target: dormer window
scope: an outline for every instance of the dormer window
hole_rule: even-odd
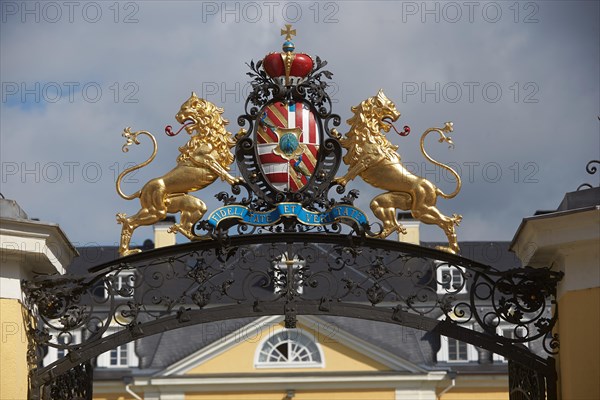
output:
[[[133,297],[134,292],[135,280],[135,276],[133,272],[121,272],[117,274],[110,277],[111,283],[105,282],[103,289],[104,298],[108,298],[110,291],[108,285],[112,285],[112,289],[114,292],[114,298],[117,299],[129,298]]]
[[[498,335],[501,336],[512,339],[518,338],[522,338],[526,336],[526,329],[523,327],[512,327],[504,325],[500,325],[496,330]],[[507,359],[501,355],[494,353],[493,357],[494,361],[499,362],[508,362],[508,359]],[[527,342],[522,344],[528,347],[529,345]]]
[[[287,290],[288,282],[298,295],[303,293],[303,282],[302,273],[306,263],[296,257],[289,259],[287,253],[283,253],[273,265],[274,289],[274,293],[278,294],[283,293]]]
[[[468,344],[459,340],[451,338],[447,338],[448,346],[448,362],[469,362],[468,351]]]
[[[464,274],[465,270],[464,268],[446,263],[439,263],[436,272],[437,294],[444,294],[448,293],[459,294],[467,293],[467,287]]]
[[[61,345],[72,345],[81,342],[81,331],[73,331],[69,333],[65,333],[61,334],[57,332],[54,332],[53,335],[56,339],[57,343]],[[48,352],[44,358],[43,365],[46,366],[68,355],[69,351],[64,348],[59,348],[48,346]]]
[[[117,347],[98,356],[97,367],[114,368],[119,368],[138,367],[138,358],[135,352],[135,342],[131,341]],[[107,336],[115,333],[119,330],[115,327],[109,327],[104,335]]]
[[[445,336],[441,336],[441,346],[437,356],[437,362],[460,363],[465,363],[478,361],[477,352],[473,345],[451,338]]]
[[[478,355],[475,346],[459,340],[442,335],[440,338],[440,348],[437,354],[437,362],[458,363],[466,363],[478,361]],[[454,315],[451,319],[460,323],[464,323],[460,326],[467,329],[473,329],[472,324],[465,324],[466,320],[465,318],[459,318]],[[438,318],[442,319],[443,317]]]

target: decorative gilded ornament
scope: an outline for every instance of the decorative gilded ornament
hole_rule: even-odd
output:
[[[351,126],[349,132],[340,139],[341,146],[348,151],[342,159],[348,167],[348,172],[342,177],[335,178],[337,183],[344,186],[358,175],[367,183],[386,192],[373,198],[370,204],[373,214],[383,222],[383,228],[378,237],[385,238],[394,232],[407,233],[396,218],[396,209],[410,210],[414,218],[426,224],[438,225],[445,232],[449,243],[447,247],[439,247],[443,250],[455,254],[459,252],[455,228],[462,221],[462,216],[454,214],[450,217],[443,214],[436,207],[438,197],[449,199],[454,197],[459,193],[461,186],[460,176],[450,167],[432,159],[424,149],[424,140],[429,133],[436,132],[440,135],[439,142],[445,142],[453,146],[452,139],[445,135],[453,131],[452,122],[447,122],[443,128],[431,128],[425,131],[421,137],[420,144],[421,150],[426,159],[438,166],[447,169],[456,178],[456,188],[451,194],[446,194],[427,179],[414,175],[404,167],[397,152],[398,146],[393,145],[381,131],[387,133],[393,127],[392,123],[401,117],[393,102],[380,90],[377,95],[362,102],[351,110],[355,115],[346,122]]]
[[[126,129],[123,135],[127,140],[124,151],[132,144],[139,144],[139,135],[146,135],[153,141],[154,149],[149,159],[121,173],[116,184],[119,195],[128,200],[140,198],[141,210],[131,217],[117,213],[117,220],[122,225],[120,253],[126,255],[138,252],[129,248],[132,233],[138,226],[151,225],[165,218],[168,213],[181,213],[181,221],[170,228],[170,232],[180,232],[192,241],[212,235],[221,237],[237,224],[239,233],[249,226],[275,231],[294,232],[318,229],[327,232],[339,232],[343,223],[357,234],[385,238],[394,232],[407,233],[396,219],[396,209],[410,210],[413,216],[424,223],[438,225],[448,237],[448,245],[440,248],[451,253],[459,253],[455,229],[462,219],[460,215],[445,216],[436,207],[438,197],[453,198],[460,192],[461,179],[453,169],[432,159],[424,149],[424,139],[430,132],[438,132],[440,142],[453,143],[448,133],[452,132],[452,122],[441,128],[430,128],[421,136],[421,150],[426,159],[451,173],[457,180],[455,191],[447,195],[428,180],[410,173],[401,162],[397,149],[385,136],[392,128],[403,137],[411,132],[406,125],[401,133],[391,124],[401,116],[395,106],[382,91],[351,109],[354,114],[347,122],[351,127],[347,135],[341,135],[334,127],[340,124],[340,117],[332,112],[332,101],[327,91],[332,73],[324,68],[328,62],[296,52],[292,39],[297,33],[289,24],[280,33],[286,37],[281,52],[269,54],[260,61],[249,63],[252,90],[245,103],[245,113],[238,117],[238,124],[247,126],[234,137],[224,129],[227,122],[221,116],[223,110],[193,94],[182,106],[176,118],[183,126],[174,134],[169,126],[165,132],[171,137],[184,129],[193,137],[181,148],[176,167],[163,176],[149,181],[136,193],[128,196],[122,192],[121,183],[124,176],[152,162],[157,152],[156,140],[149,132]],[[370,206],[373,213],[382,223],[381,232],[373,232],[365,213],[353,206],[359,192],[354,189],[338,200],[329,195],[330,190],[335,187],[338,194],[343,194],[345,185],[358,176],[372,186],[387,191],[372,199]],[[216,197],[225,204],[208,214],[208,220],[200,221],[208,210],[203,201],[187,193],[202,189],[214,182],[218,177],[235,186],[230,194],[221,191]],[[234,147],[241,178],[233,178],[228,171],[235,158],[230,150]],[[335,178],[342,160],[349,168],[344,176]],[[193,228],[209,231],[207,235],[197,236]],[[248,192],[244,198],[237,198],[242,188]]]
[[[142,251],[129,248],[131,237],[136,227],[151,225],[165,218],[168,213],[181,213],[180,222],[170,227],[170,233],[179,232],[191,240],[196,240],[201,238],[193,233],[193,226],[203,217],[207,210],[205,203],[200,199],[188,194],[206,187],[219,178],[232,185],[241,183],[242,179],[229,175],[230,165],[235,161],[231,150],[236,144],[236,139],[246,133],[242,128],[235,138],[224,128],[229,122],[222,117],[224,110],[192,93],[191,97],[183,104],[175,117],[191,137],[187,144],[179,148],[180,154],[177,159],[177,166],[164,175],[151,180],[135,193],[127,195],[122,191],[121,183],[124,176],[151,163],[157,154],[157,142],[153,135],[147,131],[131,132],[130,128],[124,129],[123,136],[127,140],[122,150],[126,152],[131,144],[139,144],[139,135],[149,136],[153,144],[153,151],[150,157],[140,164],[124,170],[118,177],[116,184],[117,193],[125,200],[140,199],[141,209],[134,215],[128,217],[122,213],[117,214],[117,222],[122,225],[119,253],[124,256]],[[174,135],[167,126],[166,134]]]
[[[285,35],[286,39],[282,46],[283,53],[271,53],[266,56],[263,61],[264,69],[266,73],[278,82],[287,86],[296,85],[304,81],[313,68],[313,61],[311,57],[306,54],[294,52],[295,46],[291,39],[296,35],[296,30],[292,28],[288,23],[285,30],[281,28],[281,36]]]

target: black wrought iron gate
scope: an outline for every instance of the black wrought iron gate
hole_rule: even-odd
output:
[[[27,306],[31,309],[34,317],[30,330],[30,399],[90,399],[92,391],[92,360],[100,354],[132,340],[164,331],[201,323],[250,316],[285,315],[286,327],[295,327],[297,315],[333,315],[381,321],[435,332],[487,349],[510,359],[509,374],[511,399],[556,399],[554,359],[541,357],[520,344],[539,340],[551,355],[557,351],[558,341],[552,330],[556,321],[555,288],[562,275],[547,269],[519,268],[502,272],[462,257],[410,244],[338,234],[279,233],[229,237],[153,250],[92,268],[86,277],[68,276],[41,277],[23,283]],[[65,357],[47,366],[40,365],[42,349],[47,346],[69,351]],[[507,338],[497,332],[499,325],[512,327],[514,334]],[[453,269],[461,275],[460,285],[449,285]],[[121,331],[106,336],[110,323],[122,325]],[[76,341],[74,331],[82,331],[81,340]],[[446,288],[442,294],[437,289],[440,284]],[[475,325],[478,329],[466,329],[465,325]]]

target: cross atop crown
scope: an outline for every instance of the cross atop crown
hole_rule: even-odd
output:
[[[266,73],[278,83],[285,86],[296,85],[304,81],[311,71],[313,67],[313,61],[307,54],[301,53],[295,53],[295,46],[291,39],[296,35],[296,29],[293,29],[291,24],[286,24],[285,29],[281,29],[281,35],[286,37],[282,47],[283,52],[279,53],[271,53],[266,56],[263,61],[263,67]]]
[[[296,36],[296,30],[294,29],[292,29],[292,25],[291,24],[287,24],[285,25],[286,29],[281,29],[281,35],[286,35],[286,41],[291,41],[292,37],[295,36]]]

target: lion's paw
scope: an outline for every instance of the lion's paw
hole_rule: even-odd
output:
[[[167,233],[176,233],[181,231],[181,228],[179,224],[174,224],[168,228]]]
[[[347,185],[348,181],[342,177],[338,178],[336,178],[333,180],[333,184],[338,185],[345,187]]]
[[[127,218],[125,213],[117,213],[116,215],[117,223],[119,224],[123,224],[127,222]]]
[[[435,249],[448,253],[452,254],[456,254],[458,253],[456,250],[449,246],[435,246]]]
[[[452,222],[457,226],[459,226],[462,220],[462,215],[457,214],[453,214],[452,217]]]
[[[121,253],[123,257],[135,254],[142,252],[142,250],[138,249],[129,249]]]

